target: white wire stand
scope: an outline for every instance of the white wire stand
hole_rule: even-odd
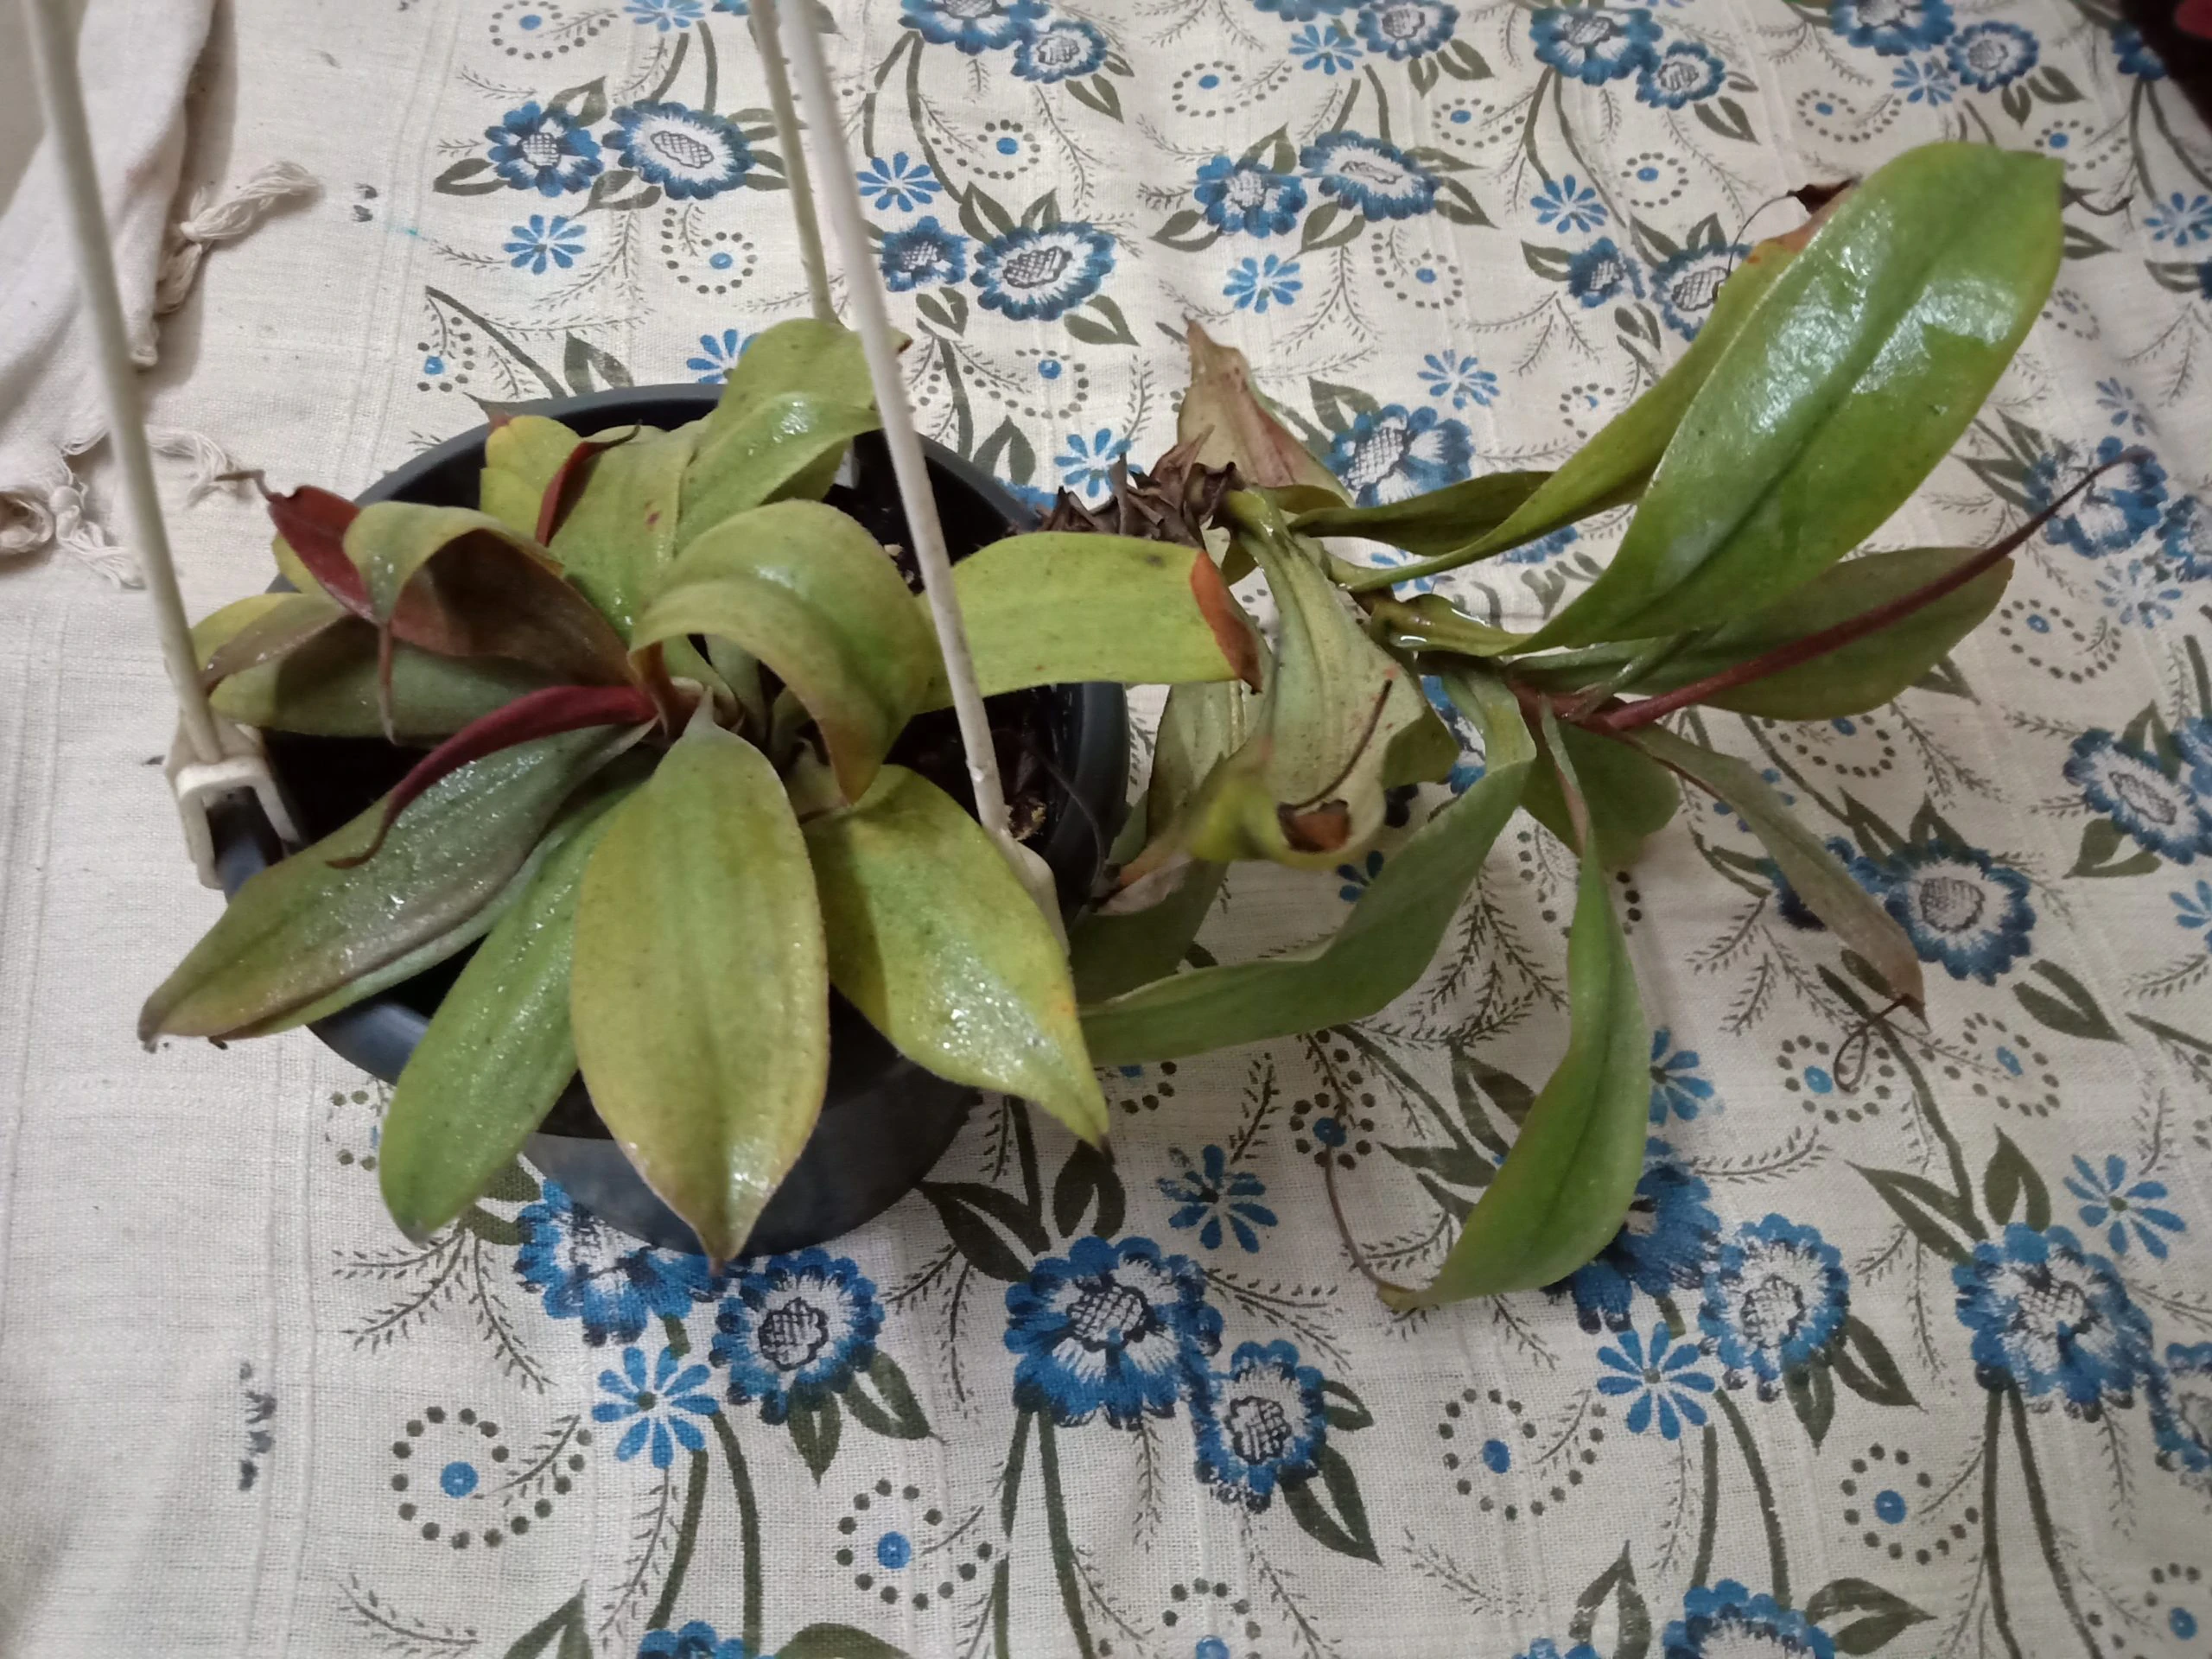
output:
[[[157,625],[165,666],[178,706],[180,724],[163,771],[177,803],[188,849],[204,886],[219,887],[209,813],[217,800],[245,791],[256,798],[279,837],[295,843],[300,837],[256,735],[214,714],[203,690],[158,499],[78,72],[75,41],[62,0],[22,0],[40,94],[61,176],[109,416],[109,433],[122,468],[124,499]]]
[[[790,0],[760,0],[762,60],[770,81],[772,105],[781,111],[791,107],[784,60],[773,47],[780,31],[807,107],[817,163],[816,169],[870,374],[885,437],[946,672],[981,824],[1057,931],[1062,925],[1052,876],[1039,854],[1013,838],[987,712],[975,671],[924,452],[899,364],[899,348],[861,208],[856,175],[809,7]],[[795,188],[793,205],[803,249],[821,245],[810,191]],[[817,308],[826,302],[826,282],[812,280]],[[770,10],[781,12],[781,31],[766,19]]]

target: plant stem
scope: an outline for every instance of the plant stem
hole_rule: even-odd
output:
[[[1702,1431],[1703,1502],[1697,1548],[1689,1581],[1694,1587],[1707,1583],[1716,1536],[1719,1494],[1718,1431],[1709,1421]]]
[[[728,1460],[740,1510],[741,1546],[743,1556],[741,1638],[747,1651],[760,1651],[762,1614],[762,1568],[760,1558],[760,1529],[757,1501],[747,1462],[727,1413],[718,1411],[711,1420]]]
[[[1728,1420],[1752,1479],[1766,1539],[1770,1570],[1771,1592],[1777,1604],[1787,1607],[1790,1601],[1786,1548],[1772,1488],[1761,1456],[1739,1408],[1725,1389],[1717,1394],[1716,1403]]]
[[[1588,729],[1614,735],[1647,725],[1716,695],[1799,667],[1887,627],[1963,587],[2009,556],[2101,474],[2113,467],[2148,459],[2147,451],[2132,448],[2089,472],[2064,493],[2019,528],[1948,573],[1897,599],[1666,693],[1599,713],[1582,722]]]
[[[1048,1412],[1036,1416],[1040,1471],[1045,1484],[1050,1544],[1062,1599],[1081,1659],[1096,1659],[1084,1614],[1059,1474],[1054,1426]]]
[[[2004,1586],[1997,1510],[1997,1465],[2003,1405],[2002,1395],[1993,1391],[1989,1397],[1985,1423],[1982,1506],[1983,1566],[1989,1581],[1993,1619],[2012,1659],[2023,1659],[2022,1650],[2013,1630]]]
[[[670,1624],[695,1548],[706,1494],[709,1454],[703,1451],[692,1453],[687,1482],[684,1508],[674,1550],[660,1595],[647,1621],[647,1630],[660,1630]]]
[[[2024,1399],[2017,1384],[2003,1389],[2003,1398],[2011,1415],[2032,1521],[2044,1559],[2057,1593],[2078,1636],[2092,1659],[2100,1659],[2101,1649],[2087,1626],[2060,1557],[2044,1488],[2029,1437]]]

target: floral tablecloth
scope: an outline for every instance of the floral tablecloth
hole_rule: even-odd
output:
[[[1436,1263],[1561,1045],[1568,853],[1518,819],[1418,989],[1358,1027],[1110,1076],[1111,1162],[1012,1103],[987,1102],[924,1189],[853,1236],[728,1273],[615,1237],[525,1167],[425,1248],[399,1239],[375,1192],[380,1089],[300,1035],[229,1051],[131,1046],[134,1004],[207,920],[153,767],[168,717],[143,604],[61,559],[0,580],[0,1650],[25,1657],[121,1652],[464,1656],[2152,1656],[2212,1644],[2212,639],[2211,143],[2150,50],[2098,0],[1722,0],[1563,9],[1424,0],[872,0],[836,5],[831,55],[926,428],[1039,501],[1170,442],[1186,316],[1248,353],[1269,394],[1364,502],[1561,456],[1678,356],[1747,239],[1802,222],[1787,194],[1942,137],[2041,150],[2068,162],[2067,258],[2044,317],[1986,411],[1881,544],[1984,543],[2126,444],[2149,450],[2032,541],[1986,628],[1891,708],[1817,726],[1707,721],[1847,854],[1931,964],[1928,1024],[1884,1015],[1727,807],[1690,799],[1617,890],[1654,1020],[1648,1172],[1623,1235],[1564,1286],[1400,1320],[1356,1276],[1326,1205],[1326,1166],[1366,1260],[1402,1280]],[[745,0],[366,0],[345,9],[236,0],[211,45],[188,183],[281,157],[321,177],[321,200],[213,260],[156,375],[156,418],[205,432],[272,477],[355,487],[501,400],[722,373],[755,333],[805,305]],[[1327,878],[1241,870],[1201,939],[1217,956],[1299,944],[1335,926],[1402,836]],[[1614,514],[1448,579],[1479,614],[1533,619],[1591,578],[1621,528]],[[197,607],[261,584],[266,531],[244,498],[175,515]]]

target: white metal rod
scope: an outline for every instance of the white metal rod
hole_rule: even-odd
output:
[[[155,608],[165,664],[178,703],[186,742],[203,766],[220,761],[224,753],[205,694],[162,517],[140,402],[76,64],[75,41],[61,0],[22,0],[40,92],[61,173],[83,286],[85,311],[92,323],[109,417],[109,433],[122,467],[124,496],[137,550]]]
[[[912,542],[942,653],[976,798],[978,820],[1020,868],[1008,830],[1006,804],[984,703],[975,674],[925,457],[898,363],[898,349],[858,194],[857,182],[816,33],[801,4],[790,16],[791,60],[804,95],[826,179],[824,194]]]
[[[784,158],[787,186],[792,196],[793,214],[814,314],[818,321],[835,321],[836,315],[831,297],[822,235],[792,96],[785,56],[781,44],[778,8],[772,0],[766,0],[751,12],[756,42],[766,75],[772,113]],[[811,34],[804,17],[800,29]]]

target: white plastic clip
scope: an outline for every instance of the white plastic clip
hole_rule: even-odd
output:
[[[179,728],[163,770],[177,803],[188,849],[204,887],[220,887],[209,816],[210,805],[224,796],[251,791],[281,841],[291,846],[302,841],[288,805],[270,773],[257,734],[218,716],[214,724],[226,752],[221,759],[207,763],[194,759],[185,731]]]

